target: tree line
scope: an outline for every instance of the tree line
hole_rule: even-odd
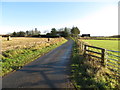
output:
[[[67,37],[71,36],[75,37],[79,35],[77,34],[80,34],[80,31],[78,27],[74,27],[70,28],[64,27],[66,28],[61,28],[57,30],[58,29],[52,28],[50,33],[46,33],[46,36],[49,36],[47,37],[52,36],[56,36]],[[39,30],[38,31],[36,27],[35,30],[28,30],[24,32],[24,31],[15,32],[15,30],[12,34],[11,32],[11,36],[16,37],[33,37],[34,36],[38,37],[42,34],[41,33]]]
[[[24,32],[24,31],[15,32],[15,30],[11,35],[11,36],[16,37],[22,37],[29,36],[40,35],[41,32],[39,30],[38,31],[36,27],[35,30],[28,30]]]

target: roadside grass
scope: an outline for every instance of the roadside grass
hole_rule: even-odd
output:
[[[65,38],[63,41],[57,42],[52,44],[48,46],[42,47],[42,49],[40,45],[36,45],[32,47],[26,48],[22,48],[18,49],[8,50],[3,52],[1,58],[2,56],[2,62],[0,62],[2,65],[2,73],[0,73],[0,76],[3,76],[13,71],[15,71],[21,68],[25,65],[33,61],[46,53],[52,50],[61,45],[67,41]]]
[[[71,76],[73,83],[77,89],[91,88],[98,89],[119,89],[120,87],[120,82],[119,78],[116,77],[115,74],[108,69],[104,67],[98,62],[97,61],[92,59],[88,57],[84,57],[83,53],[80,51],[78,46],[76,42],[73,47],[72,56],[72,65],[71,63],[72,71],[71,69],[72,74]]]

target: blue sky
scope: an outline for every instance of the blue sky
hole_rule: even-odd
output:
[[[45,30],[49,30],[54,27],[58,29],[66,26],[67,27],[78,26],[82,33],[89,33],[93,35],[100,35],[98,34],[97,33],[96,28],[101,27],[100,23],[97,24],[98,21],[107,17],[103,17],[108,15],[110,15],[108,14],[113,13],[116,15],[111,15],[112,17],[110,17],[105,21],[107,21],[112,18],[113,23],[115,23],[115,22],[117,18],[115,18],[114,17],[117,17],[117,12],[116,13],[115,10],[117,11],[117,4],[116,2],[2,2],[2,28],[5,30],[1,31],[0,32],[1,33],[9,33],[14,31],[18,31],[22,30],[23,31],[30,30],[36,28],[37,28],[42,32]],[[107,34],[109,35],[113,34],[117,34],[117,28],[115,33]],[[107,12],[109,12],[110,13],[106,13],[107,10],[112,9],[114,9]],[[96,22],[94,19],[94,17],[98,19]],[[97,27],[91,27],[94,23],[94,26],[99,26]],[[105,12],[106,14],[104,16],[102,12]],[[115,26],[111,28],[117,27],[118,26]],[[95,17],[98,16],[99,13],[99,17]],[[105,10],[106,8],[106,12]],[[113,11],[115,12],[111,12]],[[114,19],[113,21],[113,17]],[[107,35],[106,33],[105,35]],[[103,15],[100,15],[101,14]],[[95,22],[92,22],[93,21]],[[117,22],[116,23],[117,25]],[[89,28],[86,28],[87,27]]]

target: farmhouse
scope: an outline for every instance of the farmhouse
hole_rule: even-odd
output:
[[[63,36],[64,32],[65,31],[58,31],[56,32],[58,36]]]
[[[81,37],[90,37],[90,34],[82,34]]]

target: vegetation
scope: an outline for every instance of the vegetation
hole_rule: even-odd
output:
[[[58,36],[65,37],[69,37],[69,28],[65,27],[66,28],[59,29],[57,30],[54,28],[51,29],[51,33],[48,33],[45,35],[50,36]]]
[[[54,28],[52,28],[51,31],[51,33],[49,33],[45,34],[49,37],[50,36],[54,37],[59,35],[57,35],[57,30]]]
[[[80,31],[77,27],[73,27],[71,30],[72,36],[77,37],[78,35],[79,33],[80,35]]]
[[[51,30],[51,34],[52,36],[56,36],[57,34],[57,32],[55,28],[52,28]]]
[[[30,31],[27,30],[26,32],[22,31],[16,32],[14,31],[11,35],[11,36],[16,37],[20,37],[29,36],[40,35],[40,31],[36,30],[38,29],[36,27],[35,30],[28,30]]]
[[[32,61],[33,61],[42,55],[43,55],[53,49],[59,46],[67,41],[66,39],[62,38],[55,38],[49,42],[45,42],[47,41],[41,43],[41,44],[37,42],[38,39],[38,38],[33,38],[29,38],[29,44],[26,45],[32,44],[32,45],[24,47],[23,42],[26,42],[26,38],[18,38],[20,39],[16,38],[19,39],[15,42],[19,42],[17,43],[22,45],[22,47],[16,48],[14,48],[3,50],[2,54],[1,58],[2,56],[2,71],[1,75],[3,76],[9,73],[10,72],[14,71],[21,68],[26,64]],[[12,44],[13,44],[17,45],[11,41],[8,41],[9,42]],[[7,41],[6,41],[2,41],[5,42],[7,45]],[[44,40],[46,39],[42,39],[42,41]],[[37,39],[36,41],[34,40],[36,39]],[[39,38],[39,40],[40,39],[42,38]],[[34,39],[32,40],[30,39]],[[27,39],[28,41],[28,38]],[[42,44],[43,43],[45,44]]]
[[[52,28],[50,33],[47,32],[49,31],[45,31],[47,37],[57,37],[55,36],[68,37],[70,35],[70,31],[71,29],[66,27],[65,28],[61,28],[57,30],[56,28]],[[15,32],[14,30],[13,34],[12,32],[10,36],[15,37],[29,37],[27,36],[32,37],[39,37],[41,32],[39,30],[38,31],[36,27],[35,30],[28,30],[24,32],[24,31]],[[75,33],[76,35],[76,30],[78,30],[78,28],[77,27],[73,28],[75,29]],[[74,29],[73,32],[74,34]],[[8,34],[8,36],[9,36],[9,35]]]
[[[101,65],[98,61],[97,63],[97,60],[90,59],[89,57],[84,57],[83,54],[79,48],[77,43],[75,43],[73,47],[72,56],[72,65],[71,63],[72,71],[72,75],[71,77],[74,84],[77,89],[88,88],[103,89],[110,89],[114,88],[115,89],[119,89],[120,87],[119,82],[120,82],[118,78],[115,75],[115,74],[108,69],[102,66]]]
[[[66,27],[62,29],[64,30],[62,31],[58,31],[57,33],[61,35],[59,36],[65,37],[69,37],[70,36],[69,32],[70,34],[69,30],[70,29]]]

